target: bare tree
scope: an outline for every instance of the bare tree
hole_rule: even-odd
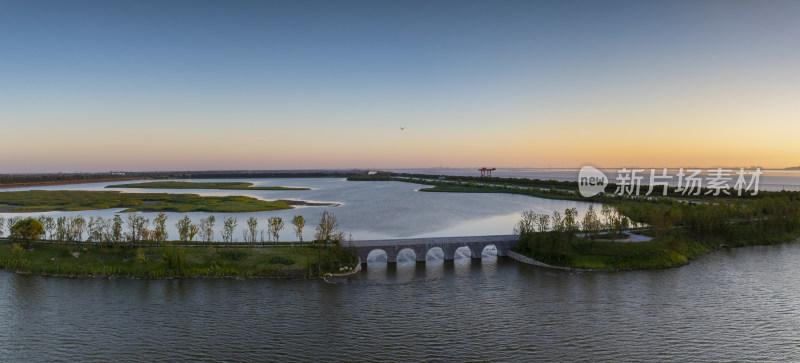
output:
[[[215,218],[213,215],[206,218],[200,220],[200,235],[203,240],[207,242],[212,242],[214,234],[213,228],[215,223]]]
[[[549,231],[550,217],[548,214],[542,213],[544,214],[539,214],[536,221],[537,227],[538,225],[539,232],[543,233]]]
[[[513,231],[514,234],[519,234],[521,239],[534,232],[534,223],[536,219],[536,214],[531,210],[523,211],[521,219],[518,221],[517,225],[514,226]]]

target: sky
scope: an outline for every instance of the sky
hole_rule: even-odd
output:
[[[759,166],[776,169],[800,164],[800,1],[328,1],[68,1],[0,1],[0,173],[150,170],[487,167],[676,167]]]

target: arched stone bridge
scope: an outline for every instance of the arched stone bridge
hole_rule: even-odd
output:
[[[495,235],[488,236],[442,237],[398,239],[353,241],[352,245],[358,250],[358,257],[363,265],[367,265],[367,258],[373,250],[383,250],[387,255],[387,262],[391,263],[396,262],[399,252],[405,249],[410,249],[414,251],[417,261],[425,261],[428,251],[435,248],[441,249],[445,260],[454,260],[456,250],[461,247],[466,247],[470,249],[472,258],[481,258],[484,248],[491,245],[496,246],[497,256],[507,256],[509,251],[517,244],[519,235]]]

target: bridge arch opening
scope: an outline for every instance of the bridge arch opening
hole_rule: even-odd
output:
[[[462,260],[466,259],[468,261],[470,260],[472,256],[472,252],[470,248],[467,246],[461,246],[456,249],[454,253],[454,260]]]
[[[387,252],[381,249],[375,249],[370,251],[367,257],[367,261],[366,262],[368,266],[382,265],[386,265],[388,261],[388,256]]]
[[[409,248],[404,248],[397,252],[396,263],[397,261],[398,266],[402,266],[415,265],[416,263],[416,253],[413,249]]]
[[[427,251],[425,261],[426,259],[426,263],[443,263],[444,261],[444,252],[442,248],[438,247],[433,247]]]
[[[481,254],[482,259],[496,259],[498,255],[497,247],[493,244],[488,244],[490,245],[485,246],[482,251]]]

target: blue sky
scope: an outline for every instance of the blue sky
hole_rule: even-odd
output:
[[[800,3],[792,1],[574,1],[283,1],[0,1],[0,119],[6,136],[0,146],[0,172],[101,170],[232,169],[465,166],[490,165],[501,167],[578,166],[587,163],[603,166],[761,165],[779,167],[800,164],[800,148],[791,136],[800,131],[800,21]]]

